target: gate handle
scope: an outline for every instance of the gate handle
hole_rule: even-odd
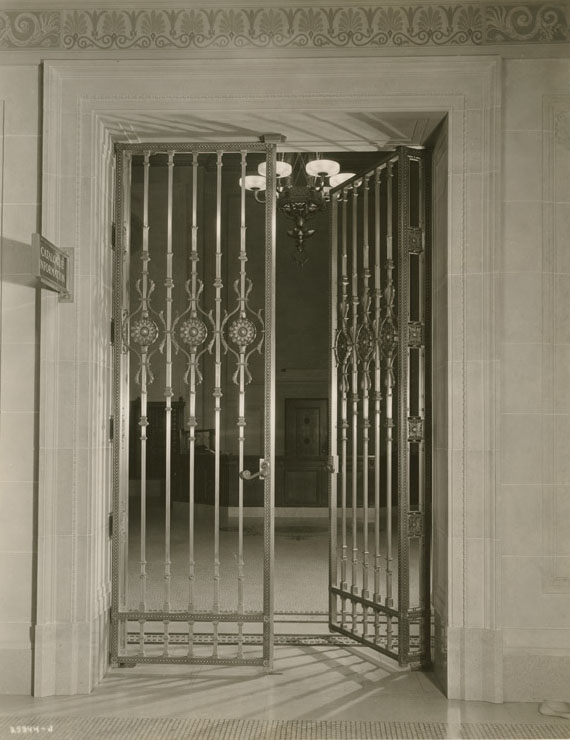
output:
[[[255,473],[252,473],[248,470],[243,470],[239,472],[239,477],[243,480],[252,480],[258,477],[262,480],[268,475],[270,470],[270,466],[268,462],[264,459],[260,459],[259,466],[259,471]]]
[[[325,470],[329,473],[334,474],[338,473],[338,456],[329,456],[323,466]]]

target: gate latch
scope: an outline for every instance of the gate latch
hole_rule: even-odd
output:
[[[329,473],[336,474],[339,472],[338,465],[338,456],[334,455],[335,456],[329,456],[325,465],[325,468]]]
[[[244,480],[250,480],[254,479],[258,477],[263,480],[269,475],[270,471],[270,466],[269,462],[263,459],[260,459],[259,464],[259,471],[255,473],[252,473],[248,470],[243,470],[239,472],[239,476]]]

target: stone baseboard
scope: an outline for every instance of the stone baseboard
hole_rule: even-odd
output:
[[[30,696],[32,691],[32,650],[30,646],[29,648],[0,648],[0,694],[21,695]]]
[[[561,701],[570,702],[570,653],[555,655],[552,650],[546,651],[535,650],[522,652],[519,648],[516,652],[510,652],[504,655],[504,700],[516,702],[540,702],[544,700]]]
[[[504,702],[503,691],[503,646],[502,631],[477,628],[464,628],[448,627],[447,693],[448,699],[454,699],[500,703]]]

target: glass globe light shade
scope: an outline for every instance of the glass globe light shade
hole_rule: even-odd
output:
[[[282,161],[277,160],[276,163],[276,178],[282,178],[289,177],[292,172],[292,167],[289,163]],[[258,167],[258,171],[261,176],[266,177],[266,162],[261,162]]]
[[[341,173],[331,176],[329,182],[331,187],[335,187],[341,184],[354,177],[355,177],[355,173]]]
[[[320,159],[308,161],[305,167],[307,174],[314,177],[328,177],[333,176],[340,172],[340,164],[334,160]]]
[[[243,186],[248,190],[255,191],[264,191],[266,188],[266,178],[260,175],[246,175],[244,179]],[[239,178],[239,184],[242,188],[242,178]]]

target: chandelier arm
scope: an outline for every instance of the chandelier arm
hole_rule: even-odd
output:
[[[315,235],[315,229],[307,227],[306,222],[325,207],[330,200],[331,178],[338,176],[340,165],[335,160],[322,159],[320,154],[315,154],[316,159],[308,160],[304,153],[296,153],[290,157],[283,156],[277,162],[277,181],[275,185],[277,200],[277,208],[293,222],[294,226],[287,231],[287,235],[294,240],[296,249],[295,260],[302,265],[307,259],[305,248],[306,240]],[[253,193],[256,203],[265,204],[267,198],[265,188],[266,163],[261,163],[258,168],[258,175],[245,176],[244,180],[246,189]],[[344,173],[341,177],[345,179],[354,175]],[[298,179],[304,174],[302,185]]]

